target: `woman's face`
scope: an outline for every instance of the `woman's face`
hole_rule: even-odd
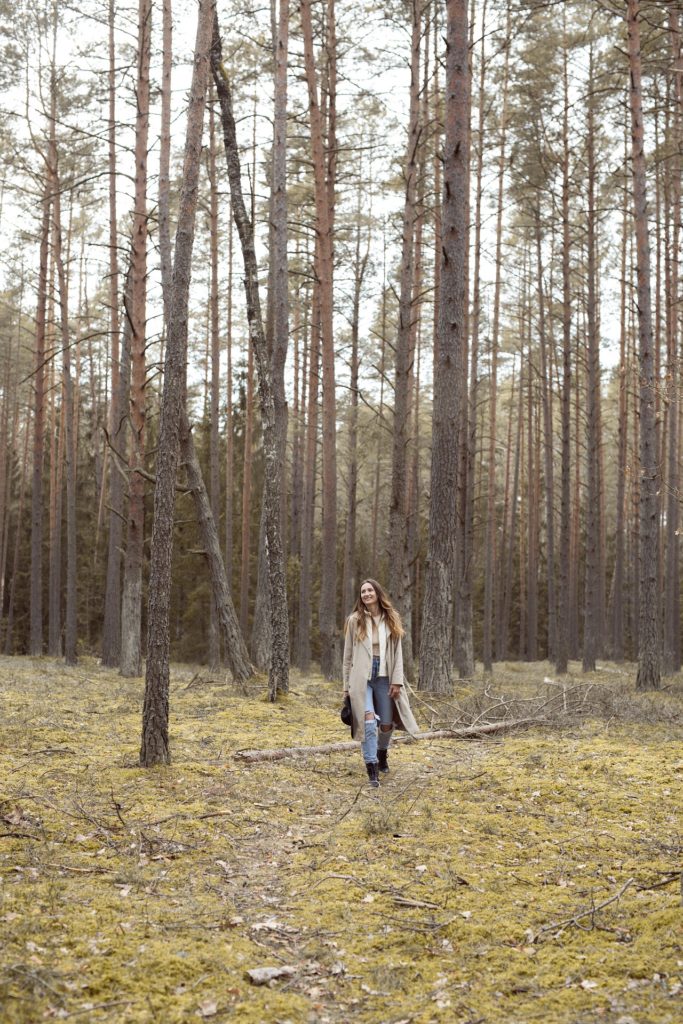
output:
[[[360,596],[364,605],[369,606],[377,602],[377,594],[373,586],[368,582],[364,582],[361,587]]]

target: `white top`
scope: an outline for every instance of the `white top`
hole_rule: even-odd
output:
[[[384,616],[373,617],[368,613],[366,613],[366,633],[369,637],[374,650],[374,633],[376,629],[378,637],[380,662],[378,676],[387,676],[386,657],[386,648],[388,636],[388,630]]]

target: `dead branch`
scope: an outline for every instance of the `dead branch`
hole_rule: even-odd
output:
[[[556,930],[560,932],[571,926],[582,928],[579,922],[586,917],[593,919],[595,914],[620,898],[635,881],[634,877],[630,877],[617,893],[614,894],[600,904],[594,905],[579,913],[560,921],[556,921],[542,927],[531,937],[531,942],[534,943],[544,934]],[[591,920],[591,928],[593,925],[593,920]]]
[[[393,744],[412,742],[417,739],[423,740],[476,738],[504,731],[544,723],[543,719],[527,718],[529,719],[510,720],[488,723],[460,729],[443,729],[418,733],[416,737],[404,736],[394,738]],[[358,741],[347,741],[306,747],[291,747],[257,750],[242,750],[235,753],[234,758],[246,763],[281,760],[287,758],[303,758],[320,754],[325,754],[356,750],[358,746]]]

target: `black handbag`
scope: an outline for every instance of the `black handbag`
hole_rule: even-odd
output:
[[[350,695],[347,693],[344,698],[343,704],[340,713],[341,720],[346,726],[352,727],[353,723],[353,717],[351,705]]]

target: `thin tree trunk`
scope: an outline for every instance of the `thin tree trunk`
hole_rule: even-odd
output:
[[[24,448],[21,471],[21,477],[19,501],[15,531],[12,567],[8,596],[8,607],[4,648],[4,655],[9,656],[13,653],[14,645],[14,621],[16,590],[16,586],[20,565],[21,540],[26,487],[29,470],[28,450],[29,450],[30,431],[27,423],[25,433]]]
[[[469,119],[468,17],[466,0],[447,0],[446,96],[445,107],[444,186],[442,217],[442,257],[439,316],[438,361],[435,373],[428,553],[426,562],[424,603],[430,614],[423,616],[420,649],[420,688],[448,693],[451,686],[450,642],[456,538],[453,512],[457,497],[458,452],[453,443],[461,411],[462,385],[460,377],[467,319],[466,300],[467,198]]]
[[[308,400],[305,446],[305,472],[303,486],[300,583],[299,588],[299,611],[297,645],[297,664],[302,673],[308,672],[311,658],[312,580],[313,539],[319,403],[318,399],[320,350],[319,287],[318,282],[314,280],[311,313]]]
[[[673,149],[670,176],[672,231],[670,250],[671,254],[666,309],[669,394],[669,435],[666,533],[666,565],[664,671],[668,674],[679,672],[681,665],[680,612],[680,562],[679,523],[680,478],[679,459],[680,431],[680,402],[679,398],[680,374],[678,343],[679,335],[679,253],[681,237],[681,155],[683,123],[683,67],[679,15],[677,11],[671,10],[669,14],[669,31],[671,39],[673,78],[672,84],[674,107],[671,127]]]
[[[56,162],[57,153],[55,148],[50,151],[55,163],[51,171],[55,185],[53,205],[55,249],[54,258],[57,270],[60,314],[60,332],[62,352],[64,448],[66,480],[67,548],[66,577],[65,638],[64,650],[66,663],[73,666],[77,661],[76,647],[77,641],[77,595],[76,590],[77,570],[76,495],[76,452],[74,428],[74,383],[71,371],[70,340],[68,313],[68,288],[62,248],[61,203],[61,186]],[[53,96],[57,89],[53,65]]]
[[[209,72],[212,33],[215,16],[215,0],[200,0],[193,72],[187,123],[183,180],[179,203],[169,325],[166,348],[163,394],[157,457],[148,605],[147,659],[140,763],[144,766],[170,762],[168,728],[169,702],[169,619],[176,477],[178,459],[180,421],[184,403],[189,293],[201,154],[203,119]]]
[[[116,91],[115,0],[109,0],[108,15],[108,187],[109,209],[109,285],[111,365],[111,398],[108,427],[109,438],[120,451],[124,435],[122,425],[125,396],[121,396],[120,377],[119,271],[118,266],[116,137]],[[121,600],[121,553],[124,500],[123,489],[123,477],[105,449],[103,472],[103,493],[106,479],[105,467],[109,464],[109,529],[101,651],[103,665],[110,667],[119,666],[121,630],[120,622]]]
[[[586,134],[588,202],[587,219],[587,263],[586,268],[587,288],[586,309],[587,313],[586,390],[586,461],[587,469],[584,596],[583,672],[594,671],[602,643],[600,632],[602,580],[600,574],[600,553],[601,537],[599,456],[600,438],[599,403],[600,373],[597,313],[595,180],[596,176],[594,133],[594,98],[591,92],[588,98],[588,110]],[[592,46],[589,61],[589,82],[593,81],[593,53]]]
[[[210,237],[210,360],[211,373],[210,388],[209,482],[210,502],[214,523],[218,524],[220,517],[219,425],[220,377],[220,350],[218,284],[218,251],[219,247],[218,202],[216,171],[216,135],[213,103],[209,101],[209,135],[208,158],[209,173]],[[218,618],[219,614],[215,600],[210,601],[209,636],[209,663],[212,670],[216,670],[220,665],[221,655]]]
[[[626,481],[628,426],[628,381],[626,299],[627,243],[629,232],[629,216],[628,212],[629,196],[628,182],[625,176],[624,185],[624,204],[623,208],[620,271],[621,284],[620,293],[620,345],[618,423],[618,456],[615,531],[615,561],[614,565],[612,613],[612,659],[619,663],[624,660],[624,592],[626,576],[625,556],[626,528]],[[628,139],[625,131],[624,146],[624,164],[625,172],[628,165]]]
[[[49,241],[52,188],[49,173],[46,172],[42,202],[42,219],[40,236],[39,265],[37,292],[33,389],[33,439],[31,505],[31,560],[29,653],[35,657],[43,653],[43,602],[42,598],[43,570],[43,476],[45,419],[45,355]]]
[[[147,216],[147,159],[149,124],[152,0],[139,0],[138,27],[137,114],[136,118],[135,157],[136,168],[131,261],[131,377],[130,410],[131,439],[127,537],[126,542],[121,619],[121,645],[120,674],[125,677],[140,676],[142,667],[141,635],[142,623],[142,573],[144,550],[144,513],[145,479],[141,471],[144,467],[146,432],[146,374]]]
[[[637,259],[637,300],[639,335],[640,398],[640,504],[639,643],[637,689],[658,689],[661,681],[660,617],[659,562],[659,475],[655,410],[655,387],[650,278],[650,249],[648,225],[646,173],[642,102],[639,0],[628,0],[627,21],[631,83],[630,96],[632,148],[634,213]]]
[[[399,317],[394,354],[394,407],[392,445],[391,493],[389,507],[389,587],[393,600],[401,615],[406,633],[403,642],[404,671],[410,680],[413,676],[411,631],[412,599],[408,546],[408,450],[410,442],[410,388],[414,353],[412,345],[414,312],[413,303],[415,267],[415,231],[417,216],[418,149],[421,135],[419,98],[420,90],[421,0],[411,0],[412,31],[411,38],[410,91],[407,146],[404,167],[405,186],[402,225],[401,257],[399,287]]]
[[[269,676],[269,700],[274,701],[279,693],[287,693],[289,665],[289,633],[285,569],[282,535],[280,454],[284,447],[278,432],[278,422],[272,372],[262,320],[258,287],[258,268],[255,255],[253,224],[247,215],[242,194],[239,156],[229,83],[223,66],[217,17],[215,17],[211,55],[212,69],[221,107],[224,140],[235,223],[240,239],[244,261],[248,321],[254,345],[258,373],[264,444],[266,487],[264,493],[266,509],[266,529],[271,605],[272,651]]]
[[[355,246],[354,273],[354,283],[351,318],[350,406],[348,424],[348,450],[347,504],[343,572],[343,609],[350,609],[359,590],[360,581],[356,574],[356,537],[357,515],[358,457],[359,347],[360,313],[361,292],[369,257],[369,245],[361,258],[361,194],[359,185]]]
[[[508,94],[509,77],[510,46],[508,41],[505,50],[502,91],[502,106],[500,118],[500,152],[498,166],[496,222],[496,244],[493,319],[491,331],[489,402],[489,428],[484,583],[483,648],[483,670],[491,673],[493,665],[494,627],[496,619],[496,589],[494,585],[494,569],[497,551],[496,486],[496,460],[498,376],[502,263],[502,222],[506,157]],[[506,36],[509,40],[510,32],[511,10],[508,1]]]
[[[244,683],[253,673],[245,641],[238,622],[221,553],[217,522],[203,478],[192,435],[185,410],[181,408],[180,439],[181,458],[186,468],[188,485],[195,504],[195,511],[212,584],[212,599],[217,615],[217,622],[223,642],[224,656],[236,683]]]
[[[226,339],[227,359],[226,392],[226,419],[225,432],[226,442],[225,485],[225,569],[229,587],[232,588],[233,579],[234,505],[233,491],[234,487],[234,448],[233,425],[233,368],[232,364],[233,324],[232,286],[233,280],[233,220],[230,212],[228,231],[228,262]]]
[[[321,572],[319,611],[319,627],[321,646],[321,671],[327,679],[335,678],[339,674],[341,664],[339,635],[336,618],[337,555],[336,439],[335,355],[333,327],[333,230],[335,181],[330,175],[336,160],[335,148],[331,138],[326,160],[323,121],[318,98],[311,17],[311,0],[302,0],[300,9],[304,51],[304,62],[308,93],[312,157],[313,161],[317,253],[316,272],[319,284],[322,377],[322,492],[323,496]],[[328,53],[329,102],[328,123],[335,124],[334,42]],[[330,20],[334,13],[333,0],[327,0],[328,33],[333,31]]]

